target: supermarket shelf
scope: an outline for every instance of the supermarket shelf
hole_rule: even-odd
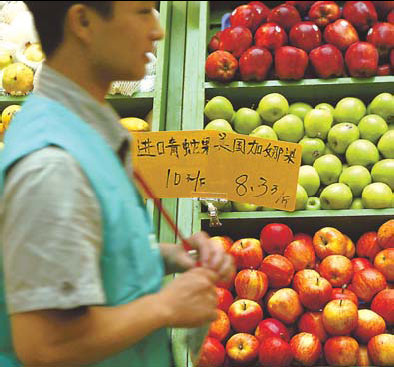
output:
[[[106,99],[118,112],[122,117],[132,113],[136,116],[143,117],[148,113],[153,106],[153,102],[154,92],[148,92],[146,93],[135,93],[132,97],[120,95],[108,95]],[[0,110],[2,110],[8,106],[14,104],[21,104],[25,101],[26,97],[24,96],[19,97],[11,96],[4,96],[0,96]]]
[[[208,99],[216,95],[222,95],[235,100],[239,103],[245,102],[250,104],[251,101],[258,102],[263,95],[274,92],[284,93],[287,98],[299,101],[320,102],[324,101],[329,102],[335,102],[344,97],[353,96],[363,99],[370,99],[380,93],[390,91],[394,82],[394,76],[379,76],[381,77],[363,78],[349,78],[323,79],[304,79],[300,81],[288,82],[276,80],[272,80],[261,82],[247,82],[237,81],[229,83],[205,82],[205,97]],[[370,87],[373,83],[373,88]]]

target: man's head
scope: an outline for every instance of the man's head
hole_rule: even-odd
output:
[[[163,37],[163,32],[154,13],[155,1],[27,1],[26,4],[33,14],[36,26],[43,48],[49,61],[61,52],[68,58],[74,57],[70,54],[74,50],[76,55],[83,55],[84,59],[106,80],[137,80],[142,78],[145,72],[145,65],[148,60],[145,54],[153,49],[153,42]]]

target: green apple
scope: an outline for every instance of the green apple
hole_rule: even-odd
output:
[[[305,210],[319,210],[321,209],[321,205],[320,198],[316,197],[309,197],[306,206]]]
[[[340,160],[337,156],[330,154],[322,156],[316,159],[313,165],[317,172],[320,178],[320,181],[325,185],[329,185],[338,182],[339,177],[342,171],[342,164]]]
[[[343,172],[343,171],[349,167],[350,166],[346,163],[342,163],[342,174]]]
[[[322,209],[331,209],[335,210],[346,209],[350,208],[353,198],[352,192],[348,186],[344,184],[340,183],[334,183],[324,188],[320,196],[320,200]]]
[[[364,103],[360,99],[353,97],[345,97],[338,102],[335,108],[334,113],[334,118],[337,123],[346,122],[353,123],[357,125],[361,119],[366,113],[366,107]]]
[[[240,108],[235,114],[233,124],[235,131],[241,134],[249,134],[256,128],[261,125],[261,119],[259,114],[255,110],[248,108]]]
[[[213,130],[225,132],[229,132],[234,133],[234,132],[230,123],[227,121],[223,119],[215,119],[210,122],[205,126],[204,130]]]
[[[321,156],[324,155],[325,147],[324,141],[318,138],[311,138],[305,137],[299,141],[299,143],[302,147],[302,160],[303,164],[307,164],[308,165],[313,164],[314,161]]]
[[[260,101],[257,110],[263,120],[271,124],[272,124],[288,113],[289,105],[287,99],[282,95],[278,93],[271,93],[264,96]]]
[[[373,182],[381,182],[387,184],[393,191],[394,189],[394,159],[385,159],[376,163],[373,167],[371,171],[372,178]]]
[[[364,167],[359,165],[355,165],[347,168],[342,172],[339,178],[339,182],[347,185],[351,190],[354,197],[359,197],[361,194],[364,188],[372,182],[371,176],[368,170]]]
[[[328,134],[327,140],[330,147],[335,153],[341,154],[345,153],[349,145],[354,141],[359,140],[360,134],[358,127],[354,124],[350,123],[339,123],[331,128]]]
[[[371,102],[369,106],[369,113],[376,114],[380,116],[388,123],[394,122],[394,97],[391,93],[382,93],[376,96]]]
[[[392,191],[389,186],[384,183],[376,182],[378,183],[373,183],[365,187],[362,193],[362,199],[364,207],[368,209],[382,209],[391,207],[392,197]]]
[[[311,138],[317,138],[326,139],[328,133],[332,125],[333,121],[333,117],[331,113],[327,110],[323,109],[313,109],[306,114],[304,121],[306,135]]]
[[[307,113],[308,112],[314,108],[310,105],[302,102],[294,102],[296,103],[292,103],[289,107],[288,113],[291,114],[295,115],[304,120],[305,116]]]
[[[376,144],[382,135],[388,130],[388,126],[386,122],[383,118],[378,115],[370,114],[372,115],[367,115],[363,117],[360,121],[358,126],[360,133],[361,138],[368,140],[375,144]]]
[[[248,203],[237,202],[233,202],[233,205],[234,211],[239,212],[250,212],[257,211],[261,208],[257,205]]]
[[[305,190],[302,186],[298,184],[297,186],[296,199],[296,205],[295,210],[303,210],[307,207],[306,206],[308,198],[307,192]]]
[[[303,121],[296,115],[288,114],[278,120],[274,123],[273,128],[279,139],[279,140],[297,143],[304,135],[304,128]]]
[[[328,143],[325,146],[325,148],[323,154],[324,155],[330,154],[334,154],[335,156],[335,153],[330,147]]]
[[[220,96],[214,96],[205,106],[204,113],[206,117],[210,120],[221,119],[231,122],[233,118],[235,112],[232,104],[226,97]]]
[[[394,130],[389,130],[381,137],[378,143],[378,148],[383,157],[389,159],[393,159],[394,157]]]
[[[323,109],[328,110],[333,116],[334,114],[334,110],[335,110],[333,106],[331,104],[325,103],[321,103],[317,105],[316,104],[315,109]]]
[[[269,126],[265,125],[260,125],[262,126],[259,126],[250,133],[249,136],[256,137],[273,140],[278,140],[278,138],[274,130]]]
[[[346,160],[350,166],[357,165],[361,165],[365,167],[369,168],[376,163],[379,159],[379,152],[375,145],[371,142],[367,140],[363,139],[359,139],[350,144],[346,152]]]
[[[320,178],[316,170],[313,166],[309,165],[304,165],[300,167],[299,171],[298,184],[300,184],[306,191],[309,197],[310,196],[314,196],[316,193],[320,186]]]
[[[361,198],[355,198],[352,203],[350,207],[350,209],[356,209],[354,210],[364,209],[363,203]]]

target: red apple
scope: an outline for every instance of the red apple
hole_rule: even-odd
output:
[[[298,328],[300,332],[305,332],[310,333],[314,335],[323,343],[325,342],[328,337],[327,333],[324,326],[322,319],[322,312],[307,312],[303,314],[298,323]]]
[[[379,292],[375,297],[372,302],[371,307],[372,310],[381,316],[382,316],[388,326],[394,325],[394,289],[386,289]]]
[[[368,352],[371,359],[376,366],[394,366],[394,334],[381,334],[374,337],[369,341],[368,346]]]
[[[341,300],[335,300],[331,301],[324,307],[323,312],[323,323],[326,330],[329,334],[338,336],[343,335],[347,335],[351,333],[357,326],[358,320],[358,310],[356,305],[350,300],[343,299]]]
[[[391,75],[391,69],[390,64],[382,64],[384,65],[379,65],[377,69],[377,76],[387,76]]]
[[[265,79],[268,72],[271,66],[273,61],[272,56],[268,49],[254,46],[244,52],[241,56],[239,62],[239,66],[241,77],[243,81],[262,81]]]
[[[304,243],[313,247],[313,238],[309,234],[303,233],[300,232],[295,234],[293,239],[294,241],[299,240],[304,242]]]
[[[320,265],[320,274],[330,282],[333,287],[340,287],[349,283],[353,276],[353,266],[351,261],[346,257],[342,255],[331,255],[323,259]]]
[[[346,255],[346,239],[342,233],[336,229],[331,227],[324,227],[316,232],[313,238],[313,243],[315,250],[317,256],[321,259],[331,255]]]
[[[375,295],[379,292],[387,287],[387,283],[385,278],[383,274],[379,271],[373,268],[368,268],[355,273],[352,282],[352,289],[358,298],[366,302],[370,302]]]
[[[280,80],[299,80],[303,78],[305,74],[306,69],[308,65],[308,57],[307,53],[303,50],[295,47],[289,46],[283,46],[276,50],[275,55],[275,70],[277,75]]]
[[[357,359],[359,348],[357,341],[353,338],[346,336],[339,336],[328,339],[324,347],[324,353],[327,361],[329,365],[334,366],[356,366]]]
[[[379,246],[383,248],[390,248],[394,247],[394,219],[391,219],[380,226],[377,233]],[[394,66],[394,48],[391,52],[391,60],[392,58],[391,64],[393,68]]]
[[[290,40],[290,44],[294,46],[302,49],[308,52],[317,47],[321,44],[322,40],[322,35],[320,30],[314,22],[308,21],[304,21],[296,24],[291,28],[289,35]]]
[[[376,24],[371,28],[369,30],[367,36],[367,41],[372,44],[378,49],[379,57],[383,57],[387,56],[390,51],[394,46],[394,24],[382,22]]]
[[[209,79],[218,81],[223,82],[227,82],[233,79],[238,67],[238,62],[232,54],[226,51],[215,51],[208,56],[206,61],[205,68],[206,74]]]
[[[225,252],[229,253],[229,251],[233,243],[233,241],[230,237],[226,236],[215,236],[210,239],[218,243],[222,246],[225,251]]]
[[[332,286],[330,284],[326,279],[321,277],[318,273],[313,270],[303,270],[296,273],[293,284],[294,289],[298,292],[301,303],[307,308],[313,311],[317,311],[324,307],[330,299],[332,290]]]
[[[312,244],[308,244],[301,240],[295,240],[288,245],[285,250],[284,255],[293,265],[295,271],[306,269],[313,269],[315,266],[315,254],[314,249]]]
[[[313,335],[314,334],[302,332],[294,336],[290,341],[290,345],[294,360],[301,364],[303,366],[314,366],[316,362],[319,358],[322,351],[322,345],[317,336]]]
[[[340,18],[341,11],[338,5],[333,1],[316,1],[311,7],[308,14],[309,18],[313,21],[320,27],[324,27],[328,24]]]
[[[356,244],[356,251],[358,256],[361,257],[366,257],[373,261],[376,255],[381,251],[381,247],[379,245],[377,232],[365,232],[359,239]]]
[[[375,268],[381,272],[385,277],[388,282],[394,282],[394,248],[388,248],[384,250],[383,250],[377,254],[374,260],[374,264]]]
[[[254,32],[257,28],[260,23],[260,16],[255,7],[248,5],[241,5],[235,8],[230,17],[230,23],[232,27],[242,26],[247,28]]]
[[[253,7],[256,11],[257,13],[256,22],[257,26],[258,26],[263,23],[266,22],[268,16],[270,12],[270,10],[265,4],[260,1],[253,1],[248,4],[248,5]]]
[[[351,45],[350,45],[345,54],[345,61],[349,72],[352,77],[368,77],[375,76],[377,72],[378,63],[379,57],[378,52],[376,48],[373,44],[366,42],[357,42]]]
[[[387,22],[391,24],[394,24],[394,10],[391,10],[389,14],[387,16]]]
[[[285,249],[288,245],[293,239],[293,233],[287,225],[279,223],[270,223],[272,224],[265,225],[261,231],[260,235],[260,239],[261,243],[263,249],[270,254],[279,254],[283,255]]]
[[[378,18],[376,10],[372,2],[370,1],[346,1],[343,8],[343,17],[351,23],[359,31],[364,32],[368,30],[372,25],[376,23]]]
[[[238,273],[235,279],[235,286],[236,292],[239,297],[243,299],[248,299],[256,301],[260,300],[265,294],[268,288],[268,278],[266,274],[260,271],[251,269],[244,269]]]
[[[351,259],[355,256],[356,250],[355,244],[354,243],[348,236],[344,234],[345,237],[347,242],[346,248],[346,252],[345,256],[350,259]]]
[[[268,22],[276,23],[282,27],[287,31],[289,31],[293,25],[301,21],[300,15],[296,8],[290,5],[285,4],[281,4],[272,9],[268,16],[267,21]]]
[[[358,41],[359,41],[358,33],[351,23],[344,19],[339,19],[334,22],[327,25],[324,31],[324,38],[326,42],[335,46],[342,51],[346,50],[350,45]]]
[[[309,9],[315,2],[316,1],[286,1],[286,4],[296,7],[299,12],[303,14],[307,13]]]
[[[216,286],[220,288],[224,288],[228,290],[232,290],[233,288],[236,275],[237,274],[235,270],[230,277],[226,280],[217,281]]]
[[[351,301],[354,302],[357,307],[358,307],[358,299],[355,293],[345,287],[340,287],[342,288],[333,288],[331,293],[331,297],[330,300],[341,299],[346,299]]]
[[[259,343],[256,337],[250,334],[244,333],[239,333],[234,335],[227,341],[226,346],[226,351],[228,356],[230,357],[231,361],[242,365],[254,362],[257,359],[259,351]]]
[[[276,288],[288,286],[290,284],[294,274],[294,268],[291,262],[285,257],[281,255],[268,255],[263,261],[261,265],[260,270],[267,275],[269,282],[269,286],[272,288]]]
[[[216,287],[216,292],[218,300],[218,304],[217,307],[225,312],[227,312],[229,308],[234,301],[233,296],[229,290],[224,288]]]
[[[265,23],[258,28],[255,34],[255,43],[257,47],[266,48],[270,50],[275,50],[282,46],[287,44],[288,38],[286,33],[282,27],[275,23]]]
[[[230,52],[238,59],[244,51],[245,51],[250,47],[253,41],[253,37],[251,32],[248,28],[240,26],[230,27],[224,29],[220,35],[219,50],[224,50]]]
[[[220,37],[221,31],[217,31],[214,36],[213,35],[208,45],[208,50],[211,52],[218,50],[219,50]]]
[[[201,349],[199,360],[197,366],[205,366],[220,367],[223,365],[226,351],[220,341],[216,339],[211,337],[207,337],[204,342]]]
[[[336,47],[330,44],[326,44],[312,50],[309,55],[309,58],[317,76],[321,78],[329,78],[340,77],[344,75],[344,62],[342,54],[340,50]]]
[[[354,273],[355,273],[364,269],[369,268],[373,268],[373,266],[371,262],[365,258],[353,258],[351,261],[353,265],[353,269]]]
[[[243,333],[250,333],[254,331],[258,324],[263,318],[263,313],[262,309],[259,304],[253,301],[249,300],[238,300],[233,303],[228,310],[228,314],[230,321],[232,327],[235,331]]]
[[[230,254],[232,254],[234,258],[237,270],[247,269],[246,268],[258,269],[263,259],[263,251],[259,240],[252,238],[245,238],[239,240],[234,243],[230,249]]]
[[[282,338],[285,342],[290,342],[290,335],[289,331],[283,323],[275,319],[271,318],[267,318],[259,323],[256,329],[255,334],[256,338],[261,342],[265,338],[275,336]]]
[[[360,344],[357,357],[357,361],[356,365],[361,367],[363,366],[368,367],[372,365],[372,362],[369,357],[368,352],[367,346],[361,345]]]
[[[289,288],[283,288],[278,290],[269,298],[267,308],[271,316],[287,324],[291,324],[295,322],[302,313],[303,309],[298,295],[293,289]]]
[[[270,366],[274,367],[281,366],[290,366],[293,358],[291,350],[289,343],[285,342],[282,338],[273,336],[263,339],[260,344],[259,353],[259,362],[264,366]]]
[[[230,322],[228,317],[226,313],[219,309],[217,311],[218,315],[217,319],[211,323],[209,331],[208,336],[219,340],[220,341],[224,340],[228,335],[230,331]]]
[[[367,344],[371,338],[377,335],[384,333],[386,330],[386,324],[383,318],[375,312],[368,309],[363,309],[358,311],[358,325],[354,331],[354,335],[358,341],[362,343]]]

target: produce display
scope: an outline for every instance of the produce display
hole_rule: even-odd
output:
[[[207,123],[205,129],[239,133],[261,138],[299,143],[302,147],[302,165],[300,169],[297,196],[296,210],[343,209],[380,209],[393,207],[394,173],[394,96],[389,93],[381,93],[370,100],[368,106],[357,97],[346,97],[337,101],[335,106],[322,101],[314,106],[301,102],[289,103],[285,97],[278,93],[270,93],[261,98],[256,109],[242,107],[235,111],[231,101],[222,96],[217,96],[208,101],[204,110]],[[232,209],[236,211],[253,211],[262,209],[255,205],[235,202]],[[220,209],[232,210],[228,206]]]
[[[354,241],[334,227],[323,227],[314,234],[294,233],[286,224],[272,223],[266,225],[261,229],[260,238],[243,238],[234,242],[227,236],[212,237],[235,259],[237,270],[230,282],[217,284],[218,308],[218,319],[211,324],[208,336],[203,345],[198,367],[219,367],[248,366],[252,367],[281,366],[394,366],[394,219],[384,222],[375,232],[366,232]]]
[[[392,75],[394,67],[394,4],[390,1],[347,1],[343,3],[331,1],[287,1],[271,9],[268,2],[253,1],[248,4],[241,5],[235,8],[229,18],[229,26],[214,34],[208,44],[209,55],[206,60],[205,68],[207,79],[226,83],[233,80],[252,81],[262,81],[267,79],[298,80],[305,78],[334,78],[346,76],[361,77]]]

